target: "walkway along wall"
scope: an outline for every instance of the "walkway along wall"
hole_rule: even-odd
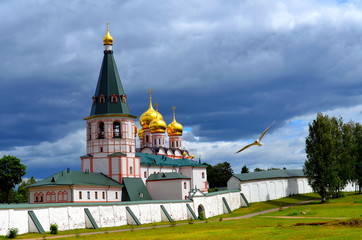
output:
[[[164,210],[161,209],[161,204],[174,221],[185,220],[193,218],[190,208],[198,217],[200,210],[204,211],[205,218],[227,213],[224,198],[230,209],[235,210],[245,205],[238,189],[214,193],[197,195],[190,200],[156,201],[129,202],[109,203],[75,203],[67,204],[63,203],[47,204],[22,204],[0,205],[0,235],[7,235],[9,228],[18,228],[20,234],[37,231],[33,221],[29,215],[29,211],[33,211],[45,231],[49,231],[50,225],[54,223],[58,225],[58,230],[67,230],[92,227],[85,211],[88,208],[98,227],[110,227],[137,224],[127,209],[127,206],[141,224],[166,221]]]

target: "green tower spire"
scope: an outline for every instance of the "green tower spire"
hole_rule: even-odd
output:
[[[101,115],[128,115],[131,117],[135,117],[131,115],[127,100],[127,95],[126,95],[121,82],[113,54],[112,46],[113,44],[113,39],[110,34],[108,28],[107,29],[106,35],[103,40],[105,48],[103,60],[100,72],[96,89],[93,98],[93,102],[89,118]]]

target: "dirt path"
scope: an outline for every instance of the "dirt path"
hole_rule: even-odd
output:
[[[96,234],[113,233],[131,231],[135,231],[142,230],[158,228],[170,227],[170,225],[160,225],[158,226],[143,227],[137,228],[133,228],[116,230],[102,231],[96,232],[82,233],[76,234],[62,235],[50,236],[46,236],[46,239],[54,239],[72,237],[79,236],[94,235]],[[306,204],[320,199],[316,199],[314,200],[310,200],[298,203],[285,206],[280,208],[276,208],[258,212],[241,216],[237,217],[223,218],[223,222],[225,220],[244,219],[253,217],[258,215],[262,215],[268,213],[278,211],[281,209],[286,209],[295,206]],[[42,237],[38,237],[40,238],[20,239],[23,240],[40,240],[45,239]],[[186,225],[190,223],[179,223],[174,226]],[[205,222],[195,222],[192,224],[196,224],[203,223]],[[209,221],[212,222],[216,222],[216,220],[214,221]],[[288,217],[283,217],[286,218],[290,218]]]

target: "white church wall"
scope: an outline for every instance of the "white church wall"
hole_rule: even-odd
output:
[[[189,204],[196,214],[198,206],[201,205],[205,208],[206,217],[211,217],[223,213],[223,203],[222,198],[224,196],[232,210],[241,207],[241,198],[239,190],[230,192],[199,197],[195,197],[193,200],[165,201],[130,202],[97,204],[95,203],[87,203],[83,204],[79,203],[67,205],[51,204],[42,204],[42,206],[34,204],[22,205],[20,207],[16,205],[9,205],[17,208],[6,209],[3,206],[0,210],[0,235],[5,235],[9,228],[18,228],[20,234],[29,232],[29,226],[28,211],[33,210],[39,221],[47,232],[50,227],[50,224],[54,223],[58,224],[60,230],[66,230],[82,228],[86,228],[86,217],[84,209],[88,208],[99,227],[107,227],[127,225],[127,214],[126,207],[130,208],[142,224],[157,222],[162,221],[161,205],[163,205],[174,220],[188,220],[188,212],[186,204]]]

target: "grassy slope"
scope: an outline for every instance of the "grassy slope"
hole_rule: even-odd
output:
[[[79,236],[63,239],[85,239],[89,240],[96,239],[163,239],[256,239],[357,239],[361,237],[361,227],[355,227],[335,225],[321,226],[295,226],[296,223],[304,223],[320,221],[333,221],[324,219],[324,217],[360,217],[362,213],[362,195],[349,195],[344,198],[332,200],[325,204],[320,204],[316,202],[303,206],[299,206],[268,214],[247,219],[232,220],[224,221],[217,221],[221,217],[210,218],[209,222],[201,221],[194,221],[193,224],[179,225],[174,227],[156,228],[161,223],[153,224],[143,225],[139,227],[149,226],[152,229],[144,230],[139,230],[135,227],[133,231],[101,234],[86,236]],[[239,216],[272,208],[281,207],[290,204],[315,198],[317,195],[310,194],[306,195],[300,195],[268,202],[254,203],[248,208],[242,208],[235,211],[231,214],[225,215],[223,217]],[[313,219],[285,219],[273,218],[276,216],[292,216],[296,216],[313,217]],[[60,234],[70,234],[100,230],[81,229],[63,232]],[[38,237],[42,238],[43,235],[37,234],[25,234],[20,238],[29,238]],[[130,229],[129,225],[120,227],[103,229],[100,231],[110,231],[114,229]],[[302,215],[298,213],[307,210],[312,214]],[[51,236],[48,234],[43,237]],[[164,225],[169,223],[162,223]]]

